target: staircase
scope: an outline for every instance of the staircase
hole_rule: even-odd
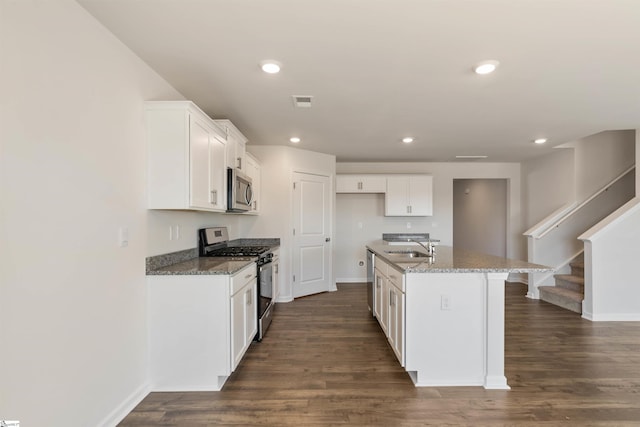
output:
[[[540,293],[540,298],[545,301],[577,313],[582,313],[582,302],[584,298],[584,260],[581,258],[570,263],[571,269],[571,274],[560,274],[554,275],[556,286],[541,286],[538,288]]]

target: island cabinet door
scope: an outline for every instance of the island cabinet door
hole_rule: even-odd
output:
[[[391,346],[400,364],[404,367],[404,298],[404,294],[394,286],[389,286],[389,311],[388,338]]]
[[[382,305],[382,283],[383,277],[377,269],[375,271],[374,294],[374,315],[379,322],[381,321]]]
[[[389,310],[389,297],[388,280],[378,272],[376,275],[376,292],[375,297],[376,317],[380,325],[386,336],[388,336]]]

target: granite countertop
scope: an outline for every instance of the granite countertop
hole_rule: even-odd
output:
[[[157,268],[157,269],[147,271],[146,275],[232,275],[249,265],[255,263],[257,257],[247,257],[228,259],[230,258],[208,257],[195,258],[185,261]]]
[[[368,245],[367,248],[373,251],[378,256],[401,271],[408,273],[458,273],[481,272],[505,272],[518,273],[545,272],[554,271],[551,267],[474,252],[441,245],[437,246],[434,257],[415,258],[409,259],[387,254],[386,250],[403,251],[415,251],[426,253],[424,249],[416,245],[390,245],[381,240]]]
[[[146,275],[150,276],[159,275],[232,275],[249,265],[256,262],[258,257],[199,257],[197,248],[194,248],[180,251],[148,257],[146,259]],[[280,238],[258,238],[254,239],[237,239],[229,242],[229,246],[269,246],[271,250],[275,250],[279,248],[280,244]]]

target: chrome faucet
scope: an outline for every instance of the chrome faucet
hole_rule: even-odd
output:
[[[412,238],[409,238],[406,240],[416,243],[426,250],[428,255],[432,256],[435,255],[435,245],[430,241],[432,240],[427,240],[427,246],[426,246],[421,242],[417,240]]]

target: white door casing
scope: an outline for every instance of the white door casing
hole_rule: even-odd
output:
[[[331,235],[331,190],[329,177],[325,176],[294,172],[293,207],[293,287],[293,298],[331,290],[332,272],[331,252],[332,248]]]

